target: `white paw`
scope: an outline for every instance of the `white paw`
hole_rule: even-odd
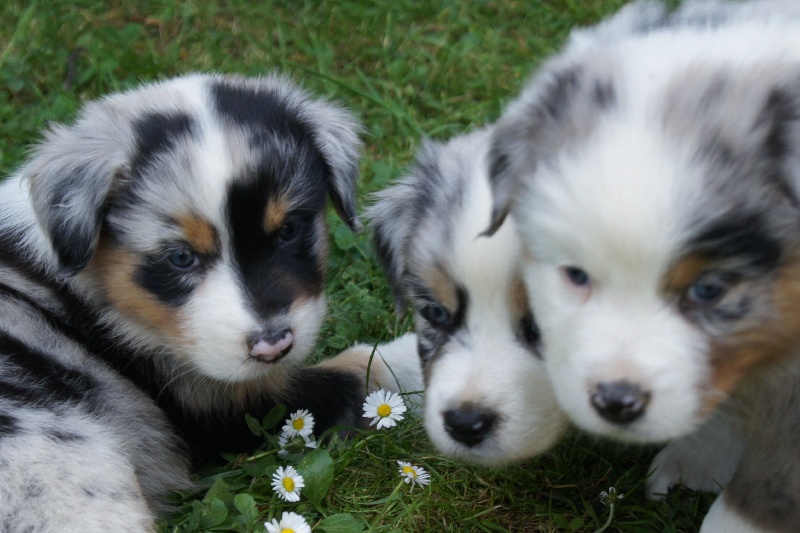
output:
[[[737,421],[718,415],[692,434],[669,443],[657,454],[651,464],[647,481],[647,496],[652,499],[661,499],[673,485],[681,484],[693,490],[718,493],[729,483],[740,461],[744,448],[744,444],[737,430]]]
[[[408,333],[388,343],[382,344],[376,347],[373,359],[373,365],[378,361],[385,366],[386,371],[381,373],[379,384],[382,388],[407,394],[406,399],[417,405],[421,402],[421,394],[424,387],[421,363],[417,351],[417,339],[415,334]]]

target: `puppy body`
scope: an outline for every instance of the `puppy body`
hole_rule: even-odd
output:
[[[491,237],[480,236],[491,208],[487,161],[489,130],[480,130],[445,143],[429,142],[421,149],[408,175],[381,193],[369,211],[379,255],[395,291],[399,311],[404,309],[407,301],[413,306],[419,353],[425,377],[425,425],[432,442],[446,455],[486,464],[529,457],[545,451],[559,439],[565,427],[564,417],[557,407],[538,352],[538,331],[529,309],[519,266],[520,246],[512,223]]]
[[[685,437],[664,450],[654,466],[671,465],[672,476],[701,465],[708,470],[685,476],[702,487],[731,480],[703,527],[707,531],[730,531],[723,524],[741,523],[742,530],[791,531],[800,530],[799,382],[800,195],[800,10],[794,1],[741,3],[689,2],[672,15],[653,2],[635,3],[596,28],[577,32],[563,52],[547,62],[498,122],[490,161],[496,201],[492,223],[495,229],[510,209],[528,254],[524,273],[542,332],[545,362],[560,404],[578,425],[594,433],[627,441],[660,442]],[[695,445],[712,445],[736,438],[719,461],[705,462]],[[661,489],[679,479],[656,472],[652,484]]]
[[[357,122],[342,108],[314,98],[279,76],[254,79],[194,74],[87,103],[74,125],[52,127],[19,172],[0,185],[0,499],[0,528],[4,531],[152,531],[154,514],[165,491],[187,486],[189,459],[255,449],[261,442],[245,427],[244,413],[260,418],[277,403],[311,409],[321,430],[339,423],[358,424],[371,348],[361,346],[316,368],[296,369],[312,350],[325,310],[323,287],[327,249],[324,210],[327,195],[352,229],[360,227],[353,208],[359,146]],[[386,358],[374,357],[371,386],[398,387],[388,363],[396,363],[395,374],[413,389],[421,379],[416,361],[404,367],[403,349],[387,348]]]

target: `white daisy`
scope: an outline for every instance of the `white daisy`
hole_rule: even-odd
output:
[[[291,512],[283,512],[280,521],[274,519],[270,522],[265,522],[264,524],[268,533],[310,533],[311,529],[307,522],[301,515]]]
[[[300,435],[305,437],[312,434],[314,426],[314,417],[308,410],[302,409],[290,415],[282,429],[282,433],[291,437],[293,436]]]
[[[304,486],[304,478],[291,466],[284,467],[279,467],[273,476],[272,488],[278,493],[280,497],[286,501],[292,502],[296,502],[300,500],[300,491]]]
[[[313,435],[309,436],[291,436],[284,432],[278,438],[279,450],[277,455],[284,456],[290,453],[302,453],[305,448],[314,449],[318,446],[317,445]]]
[[[407,409],[402,399],[398,394],[389,392],[382,389],[370,394],[366,399],[363,405],[363,416],[367,418],[372,418],[370,426],[377,424],[377,429],[384,427],[394,427],[398,421],[403,420],[403,414]]]
[[[426,472],[424,468],[410,464],[409,462],[401,461],[397,461],[401,477],[403,477],[405,482],[411,485],[411,491],[416,485],[425,486],[431,483],[430,474]]]

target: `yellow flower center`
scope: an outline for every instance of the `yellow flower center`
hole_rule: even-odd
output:
[[[304,427],[304,419],[302,418],[298,418],[292,422],[292,426],[295,430],[299,431],[303,429]]]
[[[281,533],[295,533],[295,530],[291,528],[282,528],[281,531]]]
[[[295,490],[294,489],[295,484],[293,480],[293,479],[287,477],[283,479],[282,483],[284,488],[287,492],[291,492]]]
[[[382,417],[386,417],[390,415],[392,411],[392,407],[385,403],[380,405],[377,409],[377,414]]]
[[[403,473],[411,475],[411,477],[416,478],[417,474],[415,470],[410,466],[403,466],[402,469]]]

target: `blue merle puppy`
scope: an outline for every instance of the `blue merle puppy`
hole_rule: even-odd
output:
[[[53,125],[19,171],[0,187],[0,531],[151,531],[165,491],[187,486],[190,463],[223,452],[253,451],[261,442],[246,428],[244,413],[261,416],[278,403],[311,409],[320,428],[356,423],[366,388],[418,388],[421,378],[411,336],[379,349],[371,364],[372,349],[361,345],[314,367],[298,368],[312,350],[325,313],[324,283],[327,252],[325,209],[327,196],[350,229],[361,227],[354,208],[359,147],[359,124],[340,106],[314,98],[282,77],[247,78],[193,74],[87,103],[73,125]]]

